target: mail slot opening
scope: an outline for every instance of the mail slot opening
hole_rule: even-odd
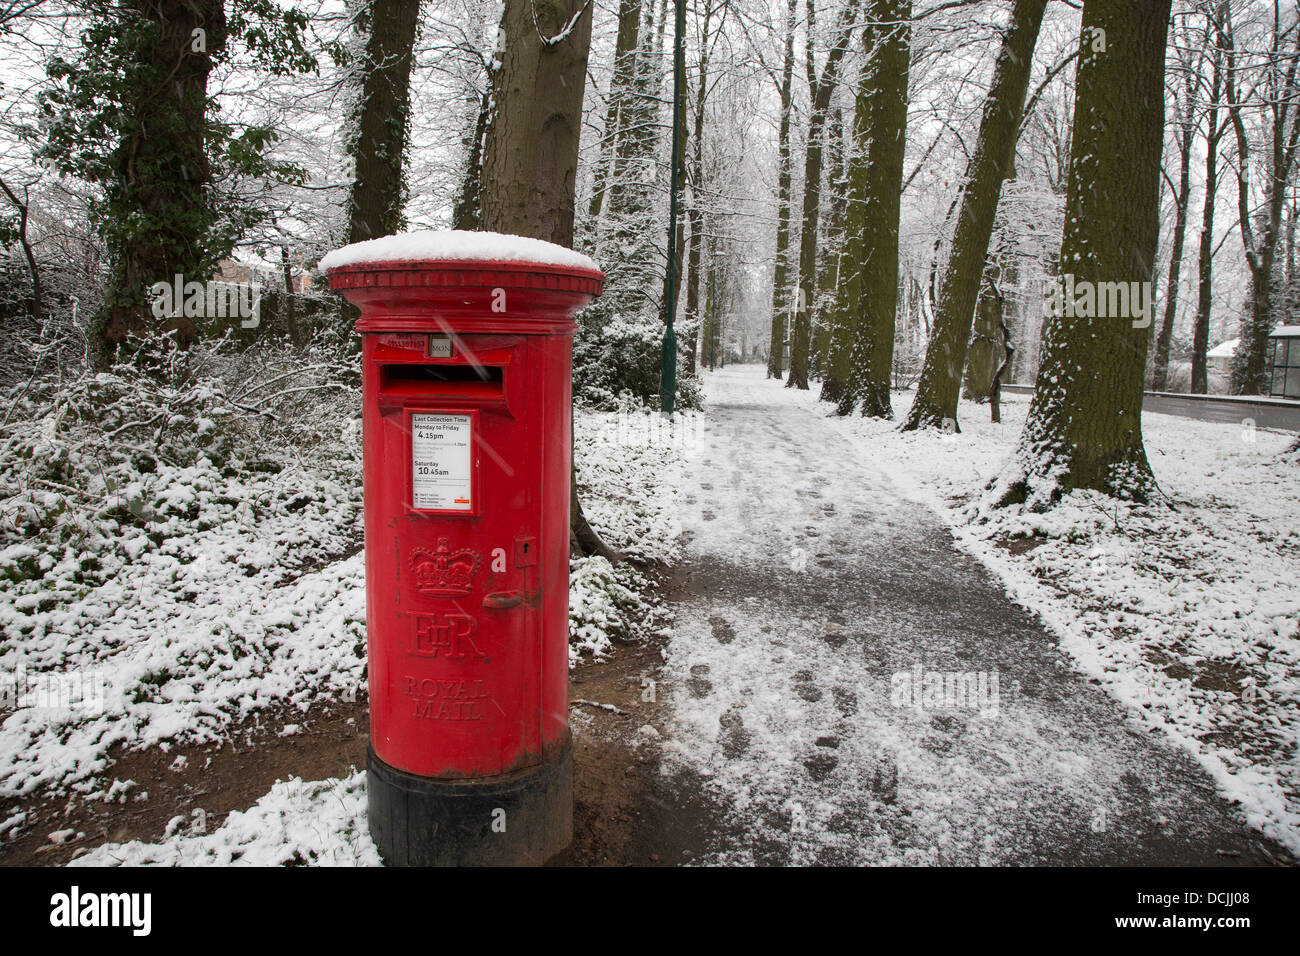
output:
[[[505,371],[501,366],[393,364],[382,367],[382,391],[391,395],[408,396],[439,394],[469,396],[502,395]]]
[[[465,364],[438,365],[395,364],[384,367],[385,386],[402,383],[483,382],[494,382],[499,386],[503,379],[503,369],[498,366],[478,366]]]

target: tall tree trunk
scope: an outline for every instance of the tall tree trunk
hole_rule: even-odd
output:
[[[1011,22],[1005,34],[984,109],[977,146],[969,162],[951,253],[946,266],[933,328],[915,398],[904,430],[926,427],[956,428],[961,379],[1002,184],[1013,163],[1036,43],[1047,0],[1016,0]]]
[[[465,167],[461,184],[453,206],[452,229],[473,231],[479,229],[481,218],[482,163],[486,132],[491,113],[491,98],[489,87],[481,94],[473,126],[468,132],[462,144],[466,151]]]
[[[591,31],[591,10],[580,0],[506,0],[502,22],[500,67],[492,74],[494,108],[486,137],[483,174],[483,229],[541,239],[572,248],[574,230],[576,169],[586,71]],[[567,31],[563,39],[552,40]]]
[[[1168,383],[1168,370],[1174,323],[1176,318],[1181,271],[1190,201],[1190,162],[1195,130],[1195,90],[1198,71],[1188,68],[1184,92],[1185,100],[1179,122],[1178,140],[1179,158],[1179,178],[1175,202],[1176,212],[1163,316],[1156,339],[1152,375],[1152,388],[1157,391],[1166,390]]]
[[[871,47],[867,49],[857,107],[863,121],[855,120],[855,160],[850,182],[850,215],[858,217],[857,260],[848,263],[857,273],[857,295],[851,300],[848,342],[849,369],[836,411],[846,415],[860,403],[864,416],[893,418],[890,396],[898,293],[899,252],[898,241],[908,102],[911,0],[872,0],[869,14]]]
[[[843,111],[837,108],[831,114],[829,130],[828,214],[824,240],[821,245],[815,296],[812,305],[813,319],[811,372],[822,379],[820,399],[824,401],[837,401],[841,383],[834,378],[831,362],[833,347],[834,326],[840,317],[834,303],[844,251],[844,237],[847,197],[847,159],[844,148]]]
[[[867,256],[864,163],[870,137],[870,85],[874,80],[869,71],[875,54],[874,9],[869,7],[861,40],[864,58],[859,70],[852,122],[843,175],[844,204],[843,247],[839,259],[835,288],[826,321],[829,327],[828,355],[819,399],[838,404],[846,400],[845,413],[853,407],[853,399],[844,395],[852,370],[853,343],[856,336],[856,307],[861,291],[861,268]]]
[[[1070,170],[1060,259],[1062,276],[1073,275],[1076,289],[1096,289],[1098,283],[1149,283],[1152,278],[1159,226],[1160,167],[1163,142],[1165,53],[1172,0],[1084,0]],[[1088,489],[1145,501],[1155,485],[1142,442],[1141,413],[1149,330],[1129,317],[1075,318],[1060,307],[1046,318],[1035,392],[1014,459],[992,487],[988,504],[1026,503],[1030,511],[1049,508],[1065,490]]]
[[[1219,104],[1223,83],[1223,58],[1215,31],[1212,27],[1206,34],[1211,38],[1212,75],[1210,95],[1208,100],[1203,212],[1198,254],[1198,298],[1193,334],[1190,391],[1194,394],[1206,394],[1208,390],[1208,342],[1212,306],[1214,237],[1214,227],[1218,174],[1218,152],[1221,139],[1227,128],[1219,122]]]
[[[780,378],[784,370],[786,322],[789,311],[789,246],[791,211],[791,183],[792,177],[790,141],[796,0],[788,0],[786,24],[786,40],[780,88],[780,113],[778,137],[778,176],[776,245],[773,276],[771,328],[767,373],[767,377]]]
[[[808,13],[807,71],[810,88],[810,112],[805,157],[798,283],[794,307],[789,370],[786,386],[807,389],[810,342],[810,307],[815,294],[818,232],[823,158],[823,135],[827,110],[836,85],[840,64],[847,50],[855,24],[858,0],[849,0],[840,12],[835,35],[819,78],[815,66],[813,36],[815,21],[814,0],[805,0]]]
[[[484,155],[482,205],[484,230],[536,238],[572,248],[574,232],[575,186],[584,91],[591,32],[591,7],[583,0],[506,0],[500,32],[499,67],[492,77],[493,114],[487,132]],[[571,550],[584,554],[600,554],[614,561],[619,557],[588,524],[579,499],[575,464],[571,454],[570,511]]]
[[[703,360],[711,370],[716,367],[718,342],[716,288],[716,240],[710,240],[709,267],[707,277],[707,291],[704,309],[704,332],[703,339],[705,354]]]
[[[163,0],[157,4],[134,0],[125,6],[140,17],[158,24],[154,42],[142,53],[151,69],[133,74],[145,79],[132,93],[134,122],[113,154],[115,173],[114,192],[149,226],[128,231],[120,245],[110,249],[113,267],[103,309],[94,325],[103,361],[131,338],[143,336],[158,326],[149,309],[148,290],[155,281],[170,281],[177,272],[192,280],[206,279],[212,271],[202,227],[214,222],[207,195],[212,173],[206,146],[208,93],[206,84],[214,63],[211,56],[227,43],[227,21],[221,0]],[[179,345],[188,346],[198,334],[192,318],[169,322]],[[204,49],[195,49],[195,30],[205,37]]]
[[[349,197],[348,244],[394,234],[401,231],[406,197],[405,165],[410,125],[410,81],[414,45],[419,21],[420,3],[409,0],[370,0],[367,15],[369,33],[360,108],[352,151],[356,174]]]
[[[691,197],[686,211],[690,229],[689,234],[685,283],[686,299],[684,317],[687,333],[684,351],[685,364],[683,370],[686,376],[694,376],[696,372],[696,352],[699,336],[699,291],[704,218],[703,201],[704,179],[704,152],[703,148],[704,116],[708,86],[708,72],[710,48],[709,30],[714,13],[713,3],[706,3],[702,17],[693,131],[689,180]]]
[[[607,191],[613,157],[617,154],[622,124],[626,122],[629,99],[634,93],[637,71],[638,49],[642,11],[642,0],[620,0],[617,21],[618,25],[613,70],[606,110],[604,130],[595,171],[595,180],[588,213],[593,223],[599,219]]]

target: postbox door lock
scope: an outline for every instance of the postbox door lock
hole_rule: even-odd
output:
[[[538,551],[536,538],[530,537],[516,538],[515,547],[515,563],[517,568],[534,567],[538,565]]]

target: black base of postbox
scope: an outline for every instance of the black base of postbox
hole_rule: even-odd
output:
[[[540,865],[566,848],[572,839],[572,743],[546,763],[512,773],[483,778],[448,780],[415,776],[387,765],[367,747],[367,786],[370,833],[385,863],[391,866],[499,866]]]

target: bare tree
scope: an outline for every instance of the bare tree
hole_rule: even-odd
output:
[[[840,12],[825,62],[819,75],[814,57],[815,19],[814,0],[805,0],[808,17],[808,36],[806,54],[806,68],[810,92],[810,108],[805,157],[798,282],[791,335],[790,363],[786,386],[807,389],[811,333],[809,308],[816,291],[817,238],[820,210],[824,125],[832,94],[837,84],[840,65],[851,41],[859,0],[848,0]]]
[[[1261,206],[1253,208],[1250,183],[1252,145],[1244,116],[1250,96],[1241,79],[1240,55],[1235,41],[1231,8],[1225,8],[1223,42],[1225,50],[1225,91],[1228,112],[1237,141],[1238,214],[1241,237],[1250,279],[1249,308],[1233,363],[1232,387],[1239,394],[1261,394],[1265,389],[1267,342],[1276,320],[1275,271],[1287,185],[1294,169],[1296,153],[1300,142],[1300,87],[1297,83],[1297,65],[1300,58],[1300,33],[1295,24],[1283,27],[1279,1],[1274,0],[1270,46],[1264,58],[1262,82],[1256,85],[1265,119],[1265,161],[1262,168],[1263,190]]]
[[[1032,66],[1033,55],[1047,0],[1017,0],[1000,52],[985,105],[978,140],[967,169],[952,251],[947,263],[931,337],[916,396],[904,428],[956,426],[961,377],[1002,185],[1014,159],[1019,129]]]

